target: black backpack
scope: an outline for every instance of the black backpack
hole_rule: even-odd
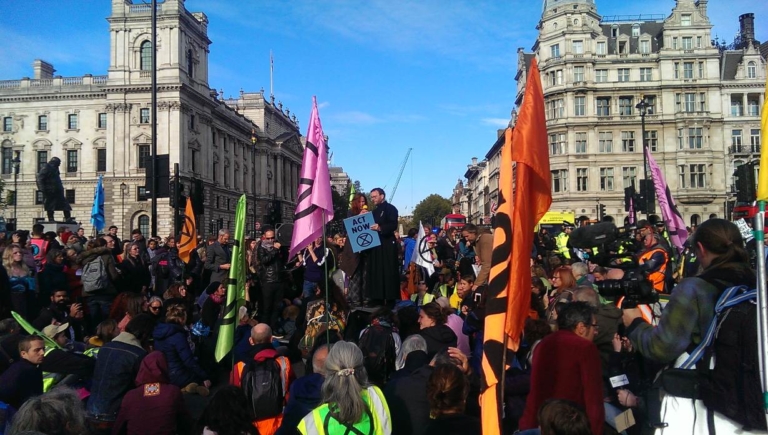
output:
[[[379,324],[373,324],[366,329],[360,338],[358,345],[363,354],[365,367],[370,381],[376,385],[383,386],[388,381],[390,376],[395,370],[396,355],[395,342],[393,336],[393,329]]]
[[[282,414],[285,395],[282,381],[281,368],[281,360],[269,358],[263,361],[252,361],[246,365],[241,375],[241,386],[247,397],[257,420],[273,417]]]
[[[744,286],[726,288],[719,297],[715,310],[715,316],[701,344],[692,352],[689,360],[696,363],[699,383],[698,396],[707,408],[710,428],[714,430],[713,411],[722,414],[743,426],[744,430],[766,430],[766,421],[764,413],[759,369],[756,292]],[[722,290],[723,286],[720,282],[710,282]],[[713,358],[715,362],[714,368],[710,369]]]

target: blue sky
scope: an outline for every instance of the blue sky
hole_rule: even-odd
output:
[[[186,0],[187,10],[204,12],[208,16],[211,44],[209,85],[235,97],[241,88],[247,91],[269,90],[269,51],[273,51],[275,97],[300,118],[301,132],[305,134],[313,94],[319,99],[321,119],[333,154],[333,164],[341,166],[367,190],[382,186],[390,193],[408,148],[414,148],[393,201],[403,214],[411,214],[414,205],[433,192],[447,197],[473,157],[483,157],[496,138],[496,129],[506,127],[513,104],[518,46],[530,51],[537,34],[535,27],[541,15],[541,1],[428,0],[412,1],[397,0],[337,1],[302,0],[282,1],[251,0]],[[0,80],[32,76],[31,62],[38,57],[53,63],[59,75],[105,74],[108,65],[110,0],[4,1],[0,21]],[[738,30],[738,14],[755,12],[757,40],[768,40],[768,2],[747,0],[709,1],[709,16],[714,25],[713,33],[730,42]],[[603,15],[650,13],[668,15],[676,0],[649,0],[634,2],[597,0],[598,12]]]

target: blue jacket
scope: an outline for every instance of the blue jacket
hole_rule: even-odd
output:
[[[120,408],[123,396],[135,386],[134,382],[138,373],[141,361],[147,353],[136,338],[131,333],[123,332],[114,339],[99,349],[99,356],[96,363],[92,385],[86,411],[90,416],[107,421],[114,421]]]
[[[181,325],[173,323],[159,323],[155,328],[153,333],[154,343],[154,349],[163,353],[167,361],[171,384],[175,385],[182,388],[192,382],[201,383],[209,377],[200,366],[195,358],[190,345],[189,336],[189,332]]]
[[[412,238],[408,237],[403,239],[404,249],[404,267],[408,267],[412,257],[414,249],[416,245],[416,240]]]
[[[297,379],[291,384],[289,398],[284,411],[284,414],[280,429],[276,433],[276,435],[291,435],[299,433],[297,427],[301,420],[314,409],[320,405],[322,397],[321,390],[324,380],[323,376],[317,373],[313,373]]]

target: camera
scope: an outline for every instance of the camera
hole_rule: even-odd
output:
[[[596,282],[599,294],[604,297],[610,300],[617,300],[623,297],[621,308],[634,308],[642,304],[653,304],[659,301],[659,296],[650,282],[646,280],[642,273],[635,271],[627,271],[624,278],[616,280],[607,280]]]

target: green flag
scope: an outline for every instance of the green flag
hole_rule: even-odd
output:
[[[29,323],[20,315],[13,310],[11,313],[13,317],[17,322],[28,334],[32,335],[36,335],[42,338],[46,344],[46,348],[47,347],[58,349],[62,348],[54,340],[48,337],[39,331],[35,328]]]
[[[239,321],[237,317],[238,309],[245,299],[245,285],[246,281],[245,274],[246,270],[245,265],[244,232],[246,217],[246,196],[242,195],[238,201],[236,210],[234,239],[229,272],[229,284],[227,288],[226,302],[223,319],[221,325],[215,350],[216,361],[220,361],[230,352],[234,344],[234,332]]]
[[[354,184],[351,184],[350,188],[349,199],[349,205],[351,208],[355,193],[356,193]]]

